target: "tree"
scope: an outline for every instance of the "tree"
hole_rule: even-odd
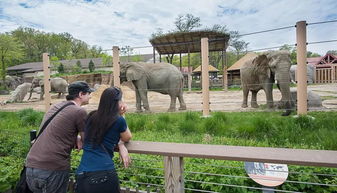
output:
[[[201,26],[200,19],[200,17],[196,17],[191,14],[187,14],[185,15],[178,15],[174,23],[177,29],[177,31],[184,32],[188,32],[192,31],[192,29],[196,28]]]
[[[330,50],[326,53],[329,54],[331,54],[337,56],[337,50]]]
[[[241,59],[240,58],[240,53],[247,49],[249,43],[239,39],[242,37],[240,36],[238,31],[230,31],[230,37],[229,44],[233,49],[234,47],[235,53],[236,51],[237,60]]]
[[[60,63],[57,68],[58,73],[64,73],[65,71],[63,63]]]
[[[89,66],[89,71],[92,72],[95,70],[95,66],[93,61],[91,60],[90,60],[89,64],[88,68]]]
[[[6,69],[7,69],[8,64],[10,64],[11,60],[15,59],[22,58],[24,54],[22,50],[22,44],[21,44],[12,36],[8,34],[1,34],[0,32],[0,48],[1,76],[2,81],[5,82],[5,79],[7,71]],[[6,85],[4,85],[4,86],[6,90]]]
[[[82,68],[81,63],[81,61],[79,60],[76,62],[76,66],[80,68]]]

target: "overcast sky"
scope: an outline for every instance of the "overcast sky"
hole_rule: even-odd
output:
[[[58,33],[67,32],[91,45],[96,45],[106,49],[115,46],[149,46],[149,39],[152,33],[158,28],[162,28],[165,32],[175,28],[174,23],[176,17],[180,14],[190,13],[201,18],[202,27],[218,24],[227,26],[229,30],[237,30],[242,34],[281,27],[294,26],[297,21],[304,20],[310,23],[333,20],[337,20],[337,0],[331,0],[20,0],[0,0],[0,32],[9,32],[21,26],[30,27],[44,31]],[[294,27],[290,29],[242,37],[244,40],[250,43],[248,49],[252,50],[262,48],[278,46],[285,44],[294,44],[296,40]],[[308,42],[331,40],[337,40],[337,22],[318,25],[308,25],[307,30]],[[337,42],[320,44],[308,45],[308,50],[322,54],[329,50],[337,50]],[[137,48],[138,53],[149,52]]]

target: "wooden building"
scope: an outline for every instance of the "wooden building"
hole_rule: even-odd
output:
[[[229,68],[227,70],[228,81],[228,85],[241,85],[240,70],[241,66],[247,61],[251,59],[256,57],[257,55],[257,54],[253,52],[250,52],[248,53],[236,62]]]
[[[308,64],[312,64],[315,68],[315,83],[336,83],[337,81],[337,56],[335,56],[331,54],[326,54],[325,56],[312,58],[307,58],[307,60]]]

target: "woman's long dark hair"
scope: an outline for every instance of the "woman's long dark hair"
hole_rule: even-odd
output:
[[[122,97],[122,93],[120,89],[115,87],[111,87],[104,90],[101,96],[99,105],[98,110],[94,111],[90,113],[87,119],[87,129],[85,136],[85,141],[89,140],[89,142],[98,145],[102,143],[104,136],[114,122],[118,119],[119,115],[119,102]]]

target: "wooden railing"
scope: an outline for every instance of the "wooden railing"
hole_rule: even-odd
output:
[[[193,144],[167,143],[159,142],[153,142],[133,141],[126,144],[130,153],[134,153],[164,156],[165,193],[180,193],[184,192],[183,161],[184,157],[201,158],[221,160],[242,161],[274,163],[306,166],[329,167],[337,168],[337,151],[317,150],[294,149],[280,148],[254,147],[235,146],[215,145]]]

